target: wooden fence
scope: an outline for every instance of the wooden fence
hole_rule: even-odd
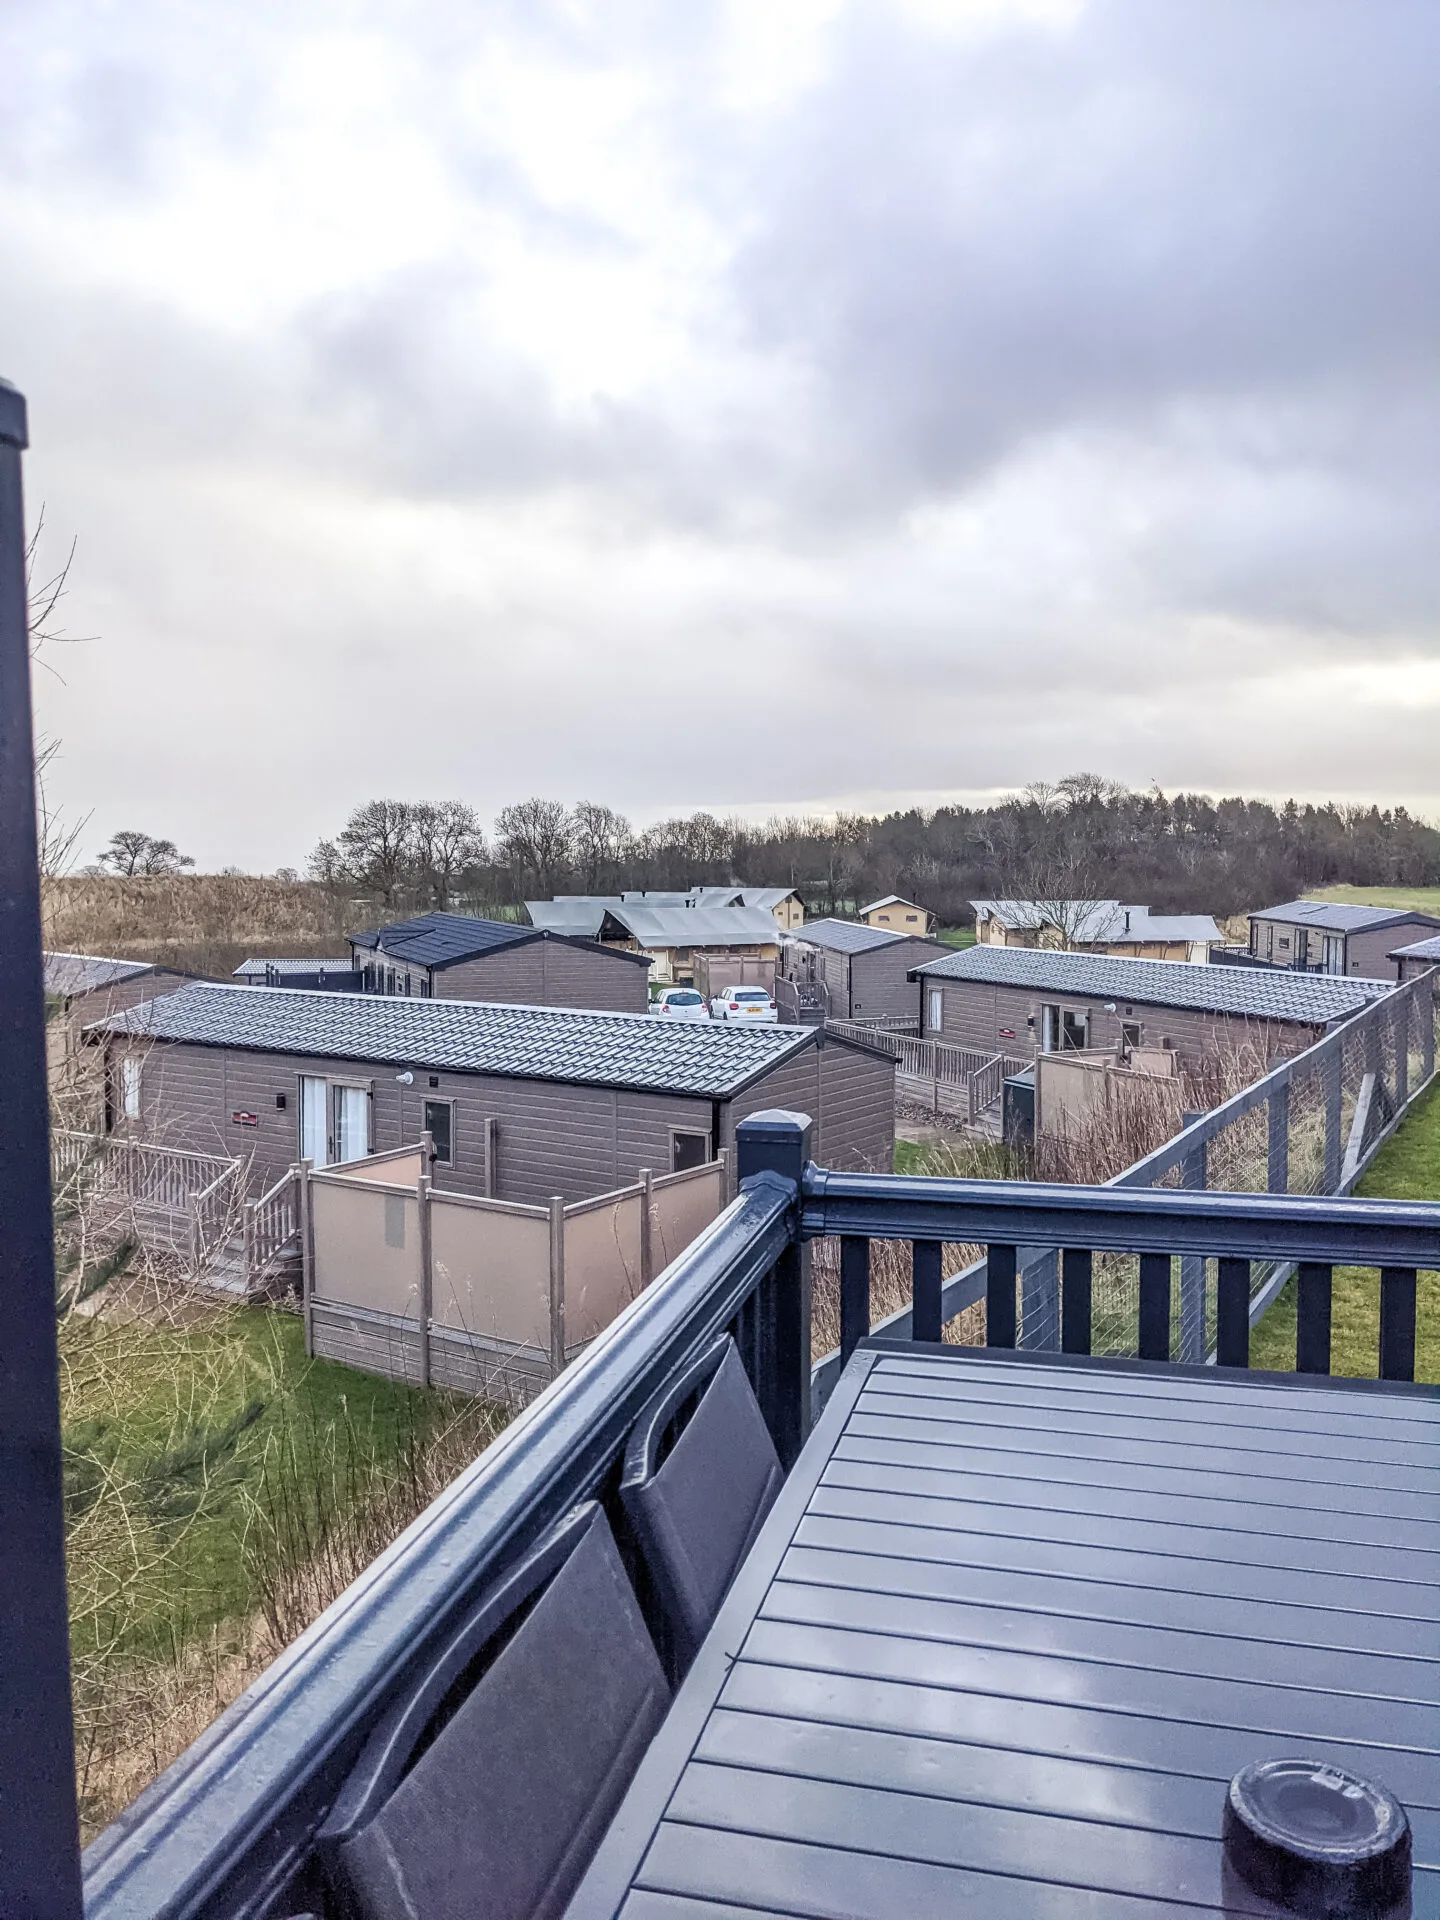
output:
[[[302,1171],[299,1200],[304,1260],[302,1294],[308,1351],[389,1377],[503,1399],[527,1399],[550,1381],[719,1215],[729,1200],[729,1157],[674,1174],[642,1176],[630,1186],[569,1204],[557,1197],[542,1207],[437,1191],[426,1173],[420,1148],[392,1156],[374,1156],[359,1166]]]
[[[827,1020],[826,1030],[862,1043],[896,1060],[896,1097],[939,1114],[956,1117],[973,1126],[1000,1101],[1004,1078],[1031,1065],[1030,1060],[921,1038],[915,1033],[913,1021],[895,1024]]]

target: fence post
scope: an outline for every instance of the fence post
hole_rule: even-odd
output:
[[[653,1243],[653,1170],[640,1169],[639,1178],[641,1189],[640,1250],[640,1282],[642,1290],[649,1285],[654,1276]]]
[[[431,1325],[433,1314],[433,1268],[431,1200],[432,1184],[429,1172],[423,1170],[417,1182],[417,1207],[420,1274],[418,1367],[421,1386],[428,1388],[432,1383],[431,1344]],[[422,1166],[429,1168],[428,1154],[422,1161]]]
[[[783,1466],[788,1470],[801,1450],[810,1426],[810,1352],[811,1284],[809,1248],[799,1238],[800,1183],[810,1157],[813,1126],[808,1115],[777,1109],[756,1113],[735,1128],[738,1186],[763,1173],[776,1173],[795,1189],[795,1213],[790,1239],[769,1276],[761,1283],[756,1300],[761,1352],[760,1377],[752,1382]]]
[[[1206,1357],[1206,1317],[1207,1261],[1204,1256],[1184,1255],[1180,1263],[1179,1359],[1183,1362],[1202,1365]],[[1204,1191],[1208,1184],[1208,1163],[1207,1144],[1201,1140],[1185,1159],[1182,1171],[1183,1184],[1187,1189]],[[1189,1126],[1203,1117],[1198,1113],[1184,1113],[1181,1126]]]
[[[1321,1064],[1324,1112],[1324,1192],[1332,1195],[1339,1189],[1343,1146],[1341,1138],[1343,1073],[1343,1040],[1337,1040]],[[1368,1049],[1373,1031],[1373,1024],[1367,1029],[1366,1042]]]
[[[1269,1093],[1267,1104],[1267,1190],[1272,1194],[1288,1192],[1289,1160],[1290,1083],[1288,1079]]]
[[[314,1355],[314,1315],[313,1310],[315,1257],[311,1184],[312,1161],[306,1157],[297,1163],[298,1187],[297,1207],[301,1245],[302,1273],[302,1311],[306,1355]]]
[[[0,1218],[4,1223],[5,1276],[0,1298],[0,1644],[5,1650],[0,1677],[0,1912],[44,1920],[79,1920],[81,1895],[65,1572],[61,1441],[48,1106],[21,462],[28,441],[24,398],[0,381],[0,948],[5,956],[5,996],[0,1028]]]
[[[1395,1060],[1395,1108],[1397,1113],[1404,1108],[1408,1098],[1409,1076],[1409,1060],[1410,998],[1398,993],[1392,1007],[1393,1017]]]
[[[735,1197],[734,1176],[734,1156],[731,1148],[722,1146],[717,1156],[721,1166],[721,1211]]]
[[[1417,993],[1417,1001],[1420,1013],[1421,1029],[1421,1049],[1423,1077],[1427,1082],[1434,1075],[1435,1061],[1435,983],[1440,974],[1433,970],[1421,976],[1421,985]]]
[[[563,1196],[553,1196],[549,1203],[549,1236],[550,1246],[549,1279],[550,1358],[552,1375],[557,1376],[565,1367],[565,1210]]]
[[[244,1291],[248,1295],[255,1273],[255,1255],[256,1223],[258,1212],[258,1201],[245,1198],[242,1202],[242,1267],[244,1279]]]

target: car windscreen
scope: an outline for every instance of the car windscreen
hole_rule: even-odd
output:
[[[762,990],[749,990],[739,989],[731,996],[736,1000],[742,1002],[768,1002],[770,995]]]
[[[688,991],[670,993],[667,997],[670,1005],[689,1006],[702,1004],[702,997],[698,992]]]

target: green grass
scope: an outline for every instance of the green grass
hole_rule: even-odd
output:
[[[1440,915],[1440,888],[1372,888],[1336,886],[1311,890],[1305,897],[1318,900],[1327,900],[1345,903],[1413,910]]]
[[[976,944],[976,929],[972,926],[939,928],[933,937],[944,944],[960,949],[968,948]]]
[[[299,1318],[256,1307],[208,1316],[192,1325],[66,1323],[65,1477],[77,1630],[141,1657],[177,1647],[219,1623],[246,1618],[258,1604],[254,1560],[246,1545],[266,1474],[283,1499],[301,1499],[341,1464],[358,1480],[396,1460],[436,1416],[443,1398],[306,1356]]]
[[[1382,1150],[1355,1189],[1363,1197],[1440,1201],[1440,1087],[1434,1085]],[[1375,1272],[1340,1267],[1334,1274],[1332,1304],[1332,1372],[1338,1375],[1374,1378],[1377,1372],[1379,1317],[1379,1279]],[[1252,1333],[1250,1358],[1252,1367],[1288,1371],[1294,1368],[1296,1339],[1296,1282],[1292,1280]],[[1440,1381],[1440,1273],[1421,1274],[1417,1291],[1416,1379],[1430,1382]]]

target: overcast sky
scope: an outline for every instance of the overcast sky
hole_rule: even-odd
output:
[[[296,864],[366,796],[466,797],[484,812],[531,792],[609,801],[642,822],[674,811],[935,803],[1087,768],[1140,784],[1402,802],[1440,814],[1440,6],[1433,0],[694,0],[312,5],[303,0],[0,0],[0,370],[30,397],[29,510],[46,509],[44,566],[78,543],[65,625],[94,641],[64,651],[37,687],[43,725],[62,738],[59,797],[91,818],[86,856],[122,825],[174,837],[205,866]]]

